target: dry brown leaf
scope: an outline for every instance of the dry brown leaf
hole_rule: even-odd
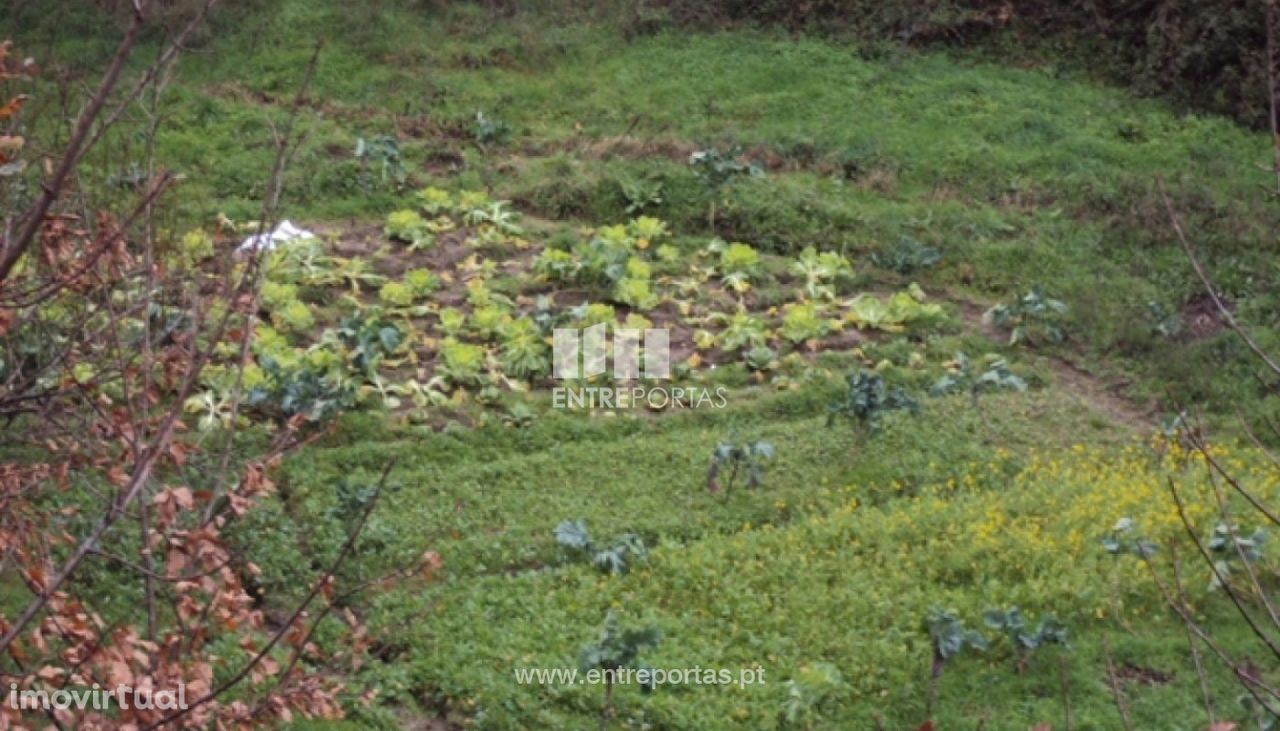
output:
[[[6,120],[18,113],[30,97],[24,94],[21,94],[15,97],[2,107],[0,107],[0,120]]]

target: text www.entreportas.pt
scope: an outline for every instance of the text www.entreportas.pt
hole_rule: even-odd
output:
[[[658,686],[663,685],[731,685],[740,688],[766,684],[765,671],[763,667],[745,667],[736,669],[720,668],[630,668],[608,669],[593,668],[583,672],[576,668],[556,667],[517,667],[512,670],[518,685],[598,685],[602,684]]]

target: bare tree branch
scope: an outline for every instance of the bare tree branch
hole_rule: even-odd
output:
[[[144,728],[140,731],[150,731],[182,718],[194,710],[218,697],[241,682],[274,648],[306,611],[309,605],[331,580],[340,566],[347,560],[378,502],[390,473],[397,461],[393,458],[385,466],[373,493],[336,557],[320,579],[314,583],[311,589],[294,611],[260,651],[235,674],[204,695],[188,703],[188,707],[177,711]]]

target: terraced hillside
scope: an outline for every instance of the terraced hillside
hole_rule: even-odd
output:
[[[335,585],[375,584],[339,598],[316,643],[348,641],[341,629],[365,625],[354,645],[369,656],[343,677],[346,722],[293,720],[295,728],[933,729],[1120,729],[1207,729],[1212,719],[1247,720],[1238,683],[1168,608],[1138,545],[1159,543],[1155,577],[1184,579],[1189,604],[1228,654],[1270,679],[1277,666],[1194,555],[1169,489],[1180,490],[1193,531],[1212,536],[1219,510],[1178,409],[1191,407],[1219,442],[1212,452],[1265,501],[1280,499],[1280,474],[1240,427],[1280,416],[1280,400],[1196,277],[1170,223],[1176,214],[1235,317],[1268,349],[1280,344],[1280,275],[1269,139],[1224,119],[1187,114],[1063,69],[944,53],[870,53],[834,42],[758,30],[624,35],[611,15],[491,14],[477,6],[289,0],[230,9],[155,104],[172,123],[157,136],[158,155],[184,177],[184,197],[159,204],[183,260],[212,262],[254,231],[274,146],[318,35],[328,39],[300,109],[281,215],[314,233],[266,256],[252,339],[219,351],[186,406],[187,422],[211,456],[234,425],[245,449],[302,423],[312,441],[272,469],[276,494],[227,528],[255,570],[249,592],[275,622],[342,548],[372,499],[379,503]],[[554,402],[553,331],[597,325],[671,333],[673,385],[723,390],[723,409],[561,409]],[[639,688],[519,680],[525,668],[574,668],[611,613],[627,628],[656,628],[662,640],[641,655],[653,668],[760,669],[763,683],[688,683]],[[73,66],[100,58],[103,49],[77,17],[27,34]],[[1030,619],[1022,637],[986,626],[984,616],[1017,607]],[[960,624],[988,635],[989,649],[939,649]],[[90,181],[116,191],[123,162],[94,159]]]

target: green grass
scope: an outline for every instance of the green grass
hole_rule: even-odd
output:
[[[1038,285],[1074,306],[1073,342],[1093,360],[1104,358],[1136,376],[1132,396],[1162,401],[1167,379],[1184,383],[1186,400],[1218,408],[1241,404],[1254,418],[1275,410],[1223,335],[1171,343],[1152,333],[1148,303],[1176,310],[1200,290],[1172,236],[1154,181],[1162,176],[1220,286],[1267,344],[1276,345],[1278,276],[1274,232],[1280,213],[1264,192],[1268,140],[1220,118],[1178,114],[1164,104],[1035,68],[1015,68],[941,53],[866,59],[856,49],[817,40],[743,32],[698,35],[667,33],[624,41],[609,24],[562,24],[539,14],[496,19],[466,4],[434,11],[390,2],[368,11],[328,2],[283,2],[238,11],[200,53],[189,56],[160,106],[169,118],[159,141],[160,157],[186,180],[166,219],[176,228],[209,223],[218,211],[239,219],[256,218],[272,156],[270,126],[282,124],[316,37],[327,41],[298,131],[305,137],[288,172],[285,215],[306,221],[381,218],[418,184],[487,188],[532,212],[572,222],[602,223],[626,219],[622,181],[647,178],[662,184],[663,202],[648,212],[671,221],[678,235],[706,235],[708,199],[684,159],[701,145],[740,144],[773,166],[768,178],[731,184],[718,204],[718,234],[789,254],[811,244],[844,250],[868,270],[868,255],[908,235],[943,251],[942,265],[919,278],[988,304]],[[353,157],[357,137],[397,136],[409,182],[401,192]],[[141,154],[123,128],[93,167],[103,180]],[[47,44],[51,57],[87,63],[103,50],[79,34],[59,34]],[[481,147],[471,137],[478,110],[511,125],[509,142]]]
[[[866,485],[858,494],[865,501],[895,481],[908,491],[955,476],[958,467],[986,459],[994,445],[1031,447],[1051,441],[1063,448],[1085,437],[1104,443],[1126,433],[1123,427],[1092,421],[1089,407],[1038,394],[1020,398],[997,396],[975,413],[964,399],[930,401],[919,419],[897,419],[874,441],[860,448],[851,429],[844,424],[825,425],[823,392],[765,396],[716,413],[647,419],[622,416],[582,424],[580,417],[548,414],[531,434],[495,426],[464,438],[434,435],[424,430],[370,436],[382,444],[378,450],[369,449],[370,440],[305,454],[287,464],[282,479],[283,489],[304,491],[308,513],[319,516],[328,509],[333,490],[326,488],[342,477],[372,481],[388,459],[397,459],[396,481],[404,487],[387,499],[385,529],[449,554],[451,575],[499,573],[560,562],[550,531],[562,520],[588,517],[593,531],[606,536],[630,530],[647,536],[686,540],[749,523],[762,524],[833,507],[814,493],[822,486]],[[734,433],[741,439],[773,441],[782,456],[768,468],[771,489],[758,495],[738,490],[726,501],[706,493],[705,473],[713,448]],[[1027,433],[1024,420],[1044,418],[1046,411],[1065,422],[1046,432]],[[775,504],[780,499],[790,506],[781,516]]]
[[[1018,604],[1036,617],[1051,611],[1071,626],[1074,649],[1065,655],[1076,729],[1114,729],[1118,719],[1102,677],[1101,636],[1111,634],[1118,663],[1175,674],[1172,683],[1127,688],[1139,729],[1204,727],[1180,627],[1162,614],[1138,566],[1109,559],[1096,541],[1113,520],[1130,510],[1163,510],[1142,492],[1095,501],[1123,484],[1098,486],[1096,474],[1139,475],[1151,459],[1140,449],[1113,470],[1107,460],[1135,435],[1059,390],[994,396],[976,413],[965,398],[930,400],[920,417],[892,416],[876,439],[861,442],[841,423],[829,428],[812,414],[830,392],[822,389],[751,398],[742,393],[730,409],[649,419],[547,416],[523,432],[489,428],[449,436],[350,423],[363,437],[290,459],[280,482],[295,520],[309,526],[313,550],[320,545],[336,479],[371,480],[386,459],[398,459],[393,491],[371,530],[383,549],[352,570],[365,576],[382,563],[431,548],[445,557],[444,571],[433,583],[412,582],[375,598],[365,616],[386,644],[389,662],[373,666],[361,680],[422,713],[474,718],[478,728],[590,728],[598,711],[598,688],[515,685],[515,667],[570,667],[608,609],[621,610],[628,622],[656,624],[668,639],[648,660],[662,668],[765,666],[771,681],[761,688],[673,687],[646,698],[632,689],[621,693],[624,722],[660,728],[774,728],[790,680],[814,662],[833,662],[848,681],[817,711],[824,724],[863,729],[882,716],[890,728],[912,728],[922,720],[930,651],[918,625],[933,604],[957,606],[973,625],[989,606]],[[945,727],[969,726],[988,716],[988,728],[1017,729],[1062,718],[1057,650],[1045,650],[1026,674],[1015,674],[1007,648],[983,658],[960,658],[945,678],[937,715]],[[717,497],[705,492],[704,472],[712,447],[730,432],[773,440],[779,450],[763,488]],[[557,522],[583,518],[596,538],[637,531],[654,551],[628,576],[606,577],[566,556],[551,536]],[[1247,630],[1232,626],[1227,605],[1210,597],[1203,606],[1232,648],[1249,648]],[[306,559],[277,549],[284,540],[257,543],[267,580]],[[1076,443],[1099,451],[1064,473],[1043,466],[1072,453]],[[999,514],[1011,516],[999,531],[984,534],[981,524]],[[1231,681],[1215,671],[1214,682],[1229,707]],[[1023,470],[1048,470],[1044,477],[1019,478]],[[1186,719],[1185,726],[1161,726],[1170,718]],[[1109,614],[1123,605],[1122,626]]]

